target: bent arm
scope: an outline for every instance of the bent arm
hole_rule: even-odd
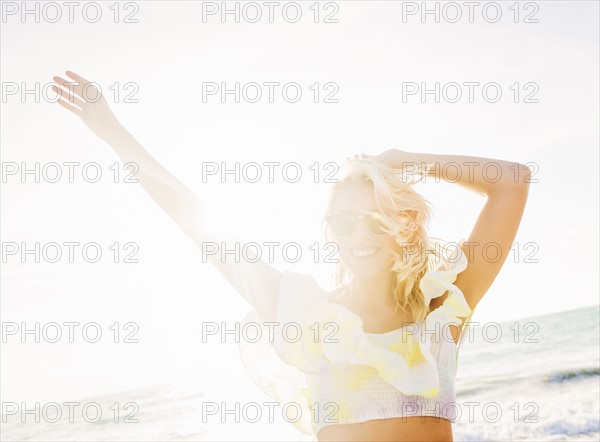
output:
[[[531,170],[526,165],[516,162],[472,156],[427,154],[415,153],[413,157],[416,163],[428,163],[427,175],[461,186],[485,197],[486,201],[467,240],[462,248],[468,260],[468,268],[457,277],[456,284],[463,292],[469,305],[473,311],[488,290],[499,273],[508,256],[520,224],[527,200],[531,178]],[[488,256],[490,249],[499,252],[499,258]]]

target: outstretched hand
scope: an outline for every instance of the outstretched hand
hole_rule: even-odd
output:
[[[63,87],[59,88],[53,85],[52,89],[61,96],[57,103],[63,107],[81,118],[86,125],[101,139],[108,140],[116,131],[121,125],[110,109],[106,100],[99,89],[91,82],[71,71],[66,71],[67,76],[73,80],[68,81],[58,76],[53,77],[54,81]]]

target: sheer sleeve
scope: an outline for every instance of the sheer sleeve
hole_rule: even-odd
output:
[[[282,273],[277,296],[276,321],[268,322],[257,310],[253,310],[242,320],[242,327],[249,325],[256,326],[262,331],[261,338],[255,342],[242,339],[239,344],[240,355],[246,371],[257,386],[270,397],[289,409],[287,420],[303,433],[314,436],[314,429],[310,403],[310,392],[305,373],[316,370],[315,360],[306,356],[304,347],[312,339],[303,339],[310,331],[307,321],[314,309],[327,295],[318,285],[310,275],[287,271]]]

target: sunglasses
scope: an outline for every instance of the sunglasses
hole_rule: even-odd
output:
[[[325,219],[331,227],[334,234],[339,237],[350,236],[355,229],[359,219],[363,220],[372,234],[377,235],[383,235],[387,233],[383,230],[385,226],[381,218],[381,214],[374,212],[370,212],[368,213],[359,215],[349,214],[342,214],[327,216]]]

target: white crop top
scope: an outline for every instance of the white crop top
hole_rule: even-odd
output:
[[[264,333],[260,342],[252,343],[242,339],[239,347],[243,363],[250,376],[261,389],[287,410],[287,420],[303,432],[315,436],[321,428],[329,425],[358,423],[370,420],[414,416],[437,416],[453,421],[456,417],[455,389],[454,385],[459,347],[453,341],[448,324],[460,324],[458,317],[470,317],[472,312],[461,291],[454,283],[458,274],[466,269],[467,259],[459,247],[445,270],[431,270],[425,273],[419,284],[427,303],[448,291],[449,295],[441,306],[430,312],[423,321],[381,334],[365,333],[361,318],[340,304],[329,301],[330,294],[321,288],[311,276],[285,270],[279,288],[276,323],[271,336]],[[244,325],[255,322],[262,325],[266,321],[255,310],[244,319]]]

